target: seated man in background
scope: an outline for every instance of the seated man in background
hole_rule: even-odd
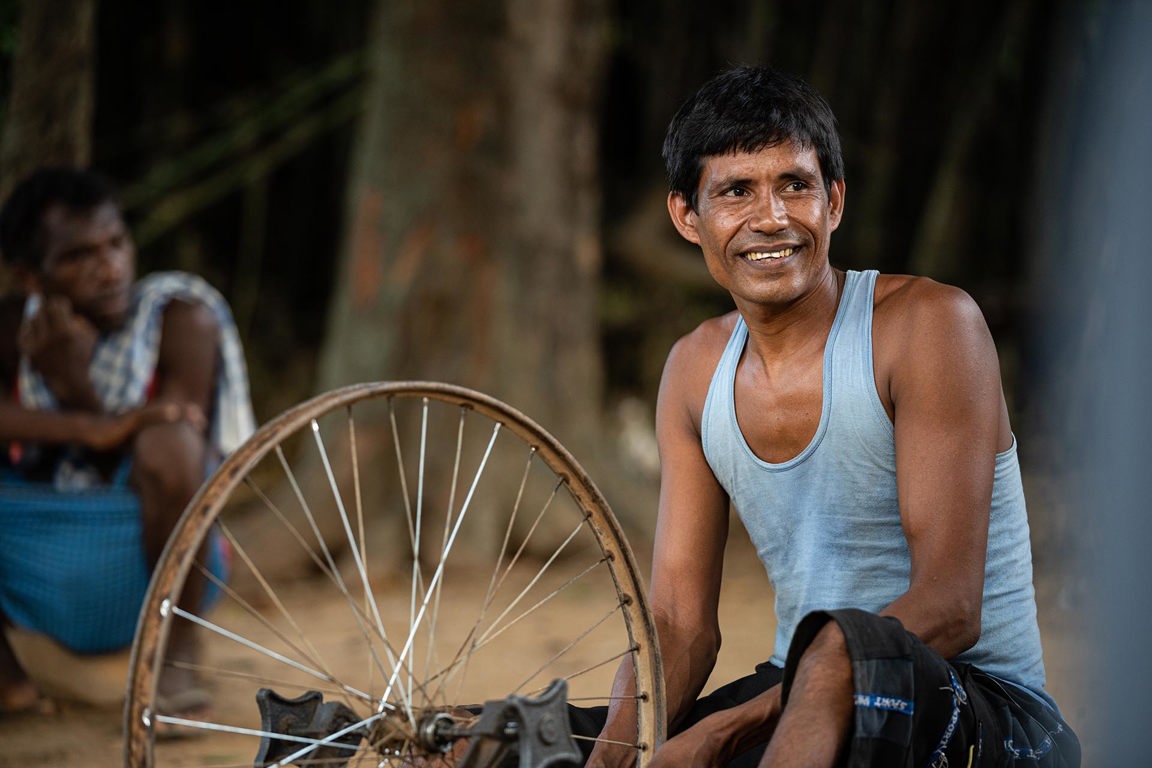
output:
[[[202,279],[185,273],[157,273],[136,281],[136,251],[110,184],[93,172],[62,168],[40,169],[17,186],[0,212],[0,255],[10,272],[14,293],[0,300],[0,443],[5,449],[0,461],[0,620],[48,635],[65,647],[82,653],[117,650],[130,644],[142,592],[172,530],[212,465],[251,433],[253,422],[243,354],[229,308],[221,296]],[[88,558],[104,555],[106,547],[90,533],[79,534],[70,552],[32,555],[38,541],[58,547],[61,536],[45,523],[60,506],[88,498],[120,498],[128,503],[135,532],[125,567],[142,575],[120,600],[125,620],[87,636],[76,607],[100,609],[98,601],[77,592],[108,587],[109,578],[85,569]],[[193,626],[181,620],[173,625],[166,668],[160,677],[158,703],[171,712],[192,716],[210,706],[208,694],[196,687],[197,638]],[[32,708],[41,696],[35,683],[21,667],[4,632],[0,630],[0,713]],[[42,595],[44,577],[29,573],[34,568],[80,571],[59,594]],[[193,573],[179,602],[191,606],[204,598],[207,579]],[[102,519],[81,514],[88,531]]]

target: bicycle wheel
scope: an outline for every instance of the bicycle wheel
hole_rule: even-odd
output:
[[[632,553],[610,507],[572,456],[540,426],[499,400],[462,388],[439,383],[395,382],[354,385],[321,395],[287,411],[261,428],[213,474],[187,508],[153,576],[135,638],[125,716],[127,765],[456,765],[475,714],[486,700],[537,696],[555,680],[567,680],[569,702],[578,706],[608,705],[615,669],[631,656],[636,694],[622,703],[636,708],[638,764],[645,765],[664,735],[662,677],[655,631]],[[257,698],[284,700],[310,696],[343,713],[318,732],[292,736],[271,728]],[[157,681],[176,665],[213,696],[212,716],[192,719],[164,709]],[[202,658],[194,664],[165,661],[174,621],[193,622],[203,642]],[[206,610],[186,611],[178,600],[191,573],[217,595]],[[228,551],[230,578],[219,578],[218,554]],[[164,739],[166,731],[206,735],[198,739]]]

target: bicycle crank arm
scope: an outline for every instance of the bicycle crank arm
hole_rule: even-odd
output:
[[[581,765],[582,756],[571,736],[566,704],[567,684],[562,680],[555,680],[541,697],[534,699],[513,695],[506,699],[486,702],[476,724],[472,729],[470,744],[457,768],[497,768],[505,765],[508,758],[518,753],[518,768],[564,768]]]
[[[312,690],[294,699],[288,699],[270,689],[264,688],[258,691],[256,697],[261,716],[261,728],[264,734],[254,764],[255,768],[278,765],[308,744],[298,739],[322,740],[357,723],[360,719],[352,709],[340,702],[322,702],[322,692]],[[363,729],[356,729],[311,750],[301,761],[307,765],[321,764],[335,768],[341,768],[354,755],[365,735]],[[269,738],[268,734],[281,734],[298,740]]]

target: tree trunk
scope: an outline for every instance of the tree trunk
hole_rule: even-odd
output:
[[[320,389],[363,380],[432,379],[462,384],[501,398],[539,422],[579,457],[588,455],[598,436],[601,378],[596,311],[600,250],[597,110],[606,51],[603,0],[481,0],[466,5],[439,0],[396,2],[381,0],[370,49],[374,52],[368,103],[354,155],[344,247],[320,369]]]
[[[596,429],[601,379],[597,314],[597,288],[601,265],[597,118],[605,53],[604,4],[598,0],[509,0],[510,34],[504,45],[504,76],[510,104],[507,138],[510,174],[501,230],[506,249],[494,325],[499,351],[490,387],[551,429],[574,449],[596,446]]]
[[[41,0],[24,4],[13,68],[12,86],[0,149],[0,197],[4,197],[19,180],[40,165],[51,164],[84,166],[90,162],[92,120],[94,109],[95,41],[96,0]]]

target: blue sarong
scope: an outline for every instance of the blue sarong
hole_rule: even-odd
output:
[[[126,464],[112,484],[73,492],[62,492],[49,484],[24,481],[8,471],[0,472],[0,597],[0,606],[13,625],[49,636],[77,654],[110,652],[130,647],[150,577],[143,548],[138,497],[126,486]],[[223,581],[227,574],[227,552],[225,539],[216,535],[209,551],[209,570]],[[209,604],[219,596],[219,588],[210,582],[204,600]]]

